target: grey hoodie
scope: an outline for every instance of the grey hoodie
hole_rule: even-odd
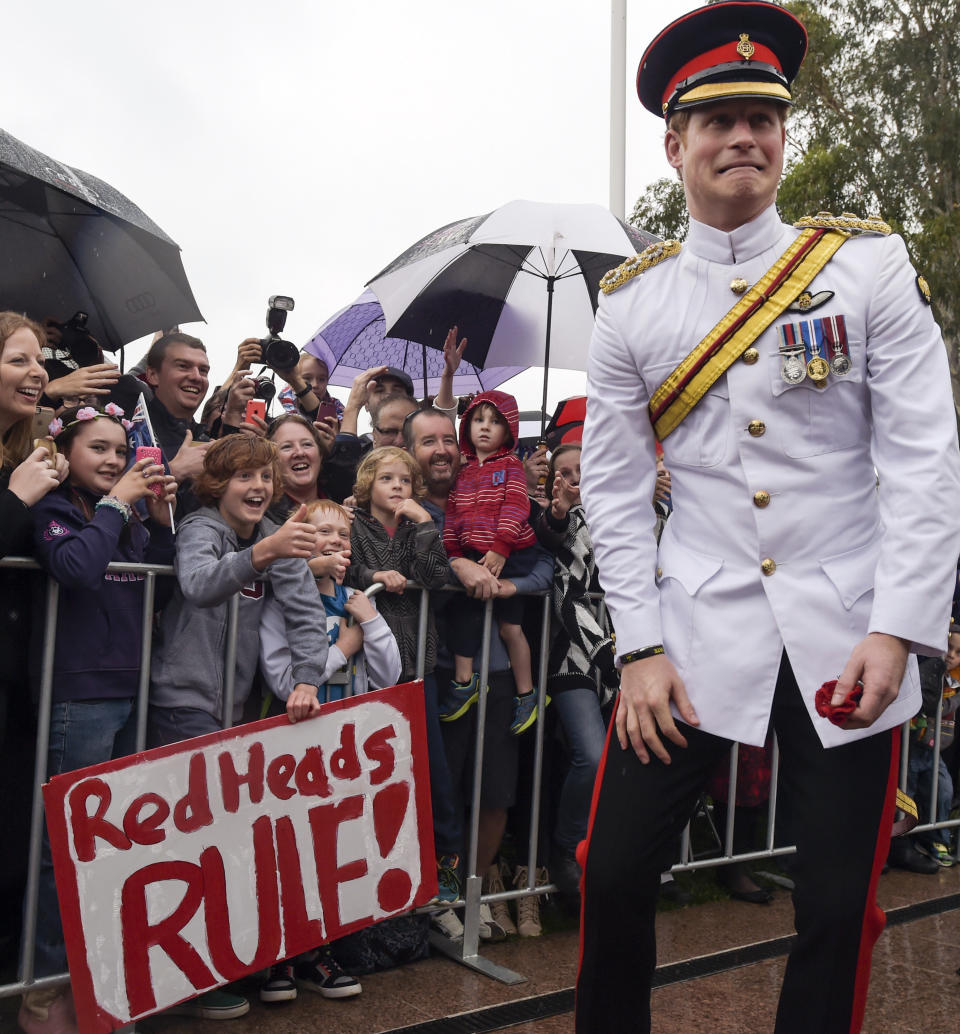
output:
[[[178,527],[175,564],[178,584],[173,598],[164,610],[152,657],[150,704],[165,708],[194,707],[220,718],[222,714],[229,598],[240,592],[237,655],[233,723],[238,722],[253,683],[259,652],[260,615],[268,592],[280,603],[290,648],[294,683],[321,684],[328,648],[326,630],[317,618],[315,582],[304,559],[277,559],[262,573],[253,568],[251,548],[240,549],[236,534],[213,507],[204,507],[186,517]],[[254,541],[260,541],[279,527],[265,517],[256,527]]]

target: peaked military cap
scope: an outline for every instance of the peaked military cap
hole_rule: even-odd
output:
[[[758,98],[791,103],[790,85],[797,74],[807,48],[807,33],[800,20],[781,7],[768,2],[722,2],[699,8],[671,22],[649,45],[639,63],[636,88],[642,104],[653,113],[668,118],[674,111],[729,98]]]

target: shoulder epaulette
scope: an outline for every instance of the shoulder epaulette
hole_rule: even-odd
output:
[[[603,294],[610,294],[636,276],[655,266],[667,258],[678,255],[682,247],[680,242],[672,239],[654,243],[641,252],[626,259],[621,265],[605,274],[599,285]]]
[[[852,235],[872,234],[877,235],[890,235],[893,231],[890,225],[876,215],[863,219],[853,213],[845,212],[836,217],[832,212],[822,211],[813,216],[805,217],[794,223],[795,227],[800,229],[815,228],[835,229],[845,231]]]

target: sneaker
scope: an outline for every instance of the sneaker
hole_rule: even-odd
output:
[[[430,914],[430,924],[433,929],[449,940],[457,942],[462,941],[464,934],[463,924],[455,911],[451,908],[447,908]]]
[[[296,978],[298,985],[320,993],[323,997],[332,999],[352,997],[360,994],[362,990],[361,982],[354,976],[345,972],[338,962],[329,946],[325,945],[316,950],[313,958],[306,958],[296,965]]]
[[[542,927],[540,919],[540,895],[530,894],[517,899],[518,933],[523,937],[539,937],[542,933]],[[528,870],[526,866],[518,866],[514,880],[514,886],[519,889],[525,889],[528,882]],[[549,881],[548,870],[544,867],[539,867],[536,871],[536,881],[535,886],[545,886]]]
[[[212,1020],[223,1020],[237,1018],[249,1012],[249,1001],[244,997],[232,994],[221,989],[214,989],[165,1010],[167,1015],[179,1015]]]
[[[507,932],[501,924],[494,919],[490,906],[481,902],[479,912],[479,926],[478,935],[481,940],[493,942],[499,942],[505,940],[507,936]]]
[[[520,735],[533,725],[536,721],[538,716],[537,699],[536,693],[532,692],[514,698],[514,715],[510,730],[513,735]],[[547,695],[544,701],[544,708],[549,705],[551,698]]]
[[[474,673],[468,683],[451,682],[443,708],[439,716],[441,721],[448,722],[456,721],[468,712],[468,711],[479,698],[479,674]]]
[[[944,843],[936,842],[932,844],[918,843],[917,847],[935,861],[942,867],[949,867],[955,864],[955,860]]]
[[[438,855],[436,859],[438,883],[438,891],[430,903],[452,904],[460,899],[461,891],[458,875],[459,857],[455,854],[448,855]]]
[[[505,899],[489,903],[490,911],[494,922],[502,928],[506,935],[516,935],[517,929],[510,915],[508,903]],[[503,875],[500,866],[495,864],[490,866],[484,876],[482,889],[484,894],[495,894],[502,893],[506,890],[503,880]]]
[[[294,1000],[298,997],[293,962],[286,961],[272,966],[267,977],[261,985],[259,992],[260,1001],[267,1003]]]

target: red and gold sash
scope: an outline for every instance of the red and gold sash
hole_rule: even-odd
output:
[[[682,361],[653,394],[649,403],[649,416],[658,440],[663,441],[694,408],[729,367],[787,308],[803,291],[849,237],[845,231],[820,228],[804,229],[756,285],[750,288]]]

